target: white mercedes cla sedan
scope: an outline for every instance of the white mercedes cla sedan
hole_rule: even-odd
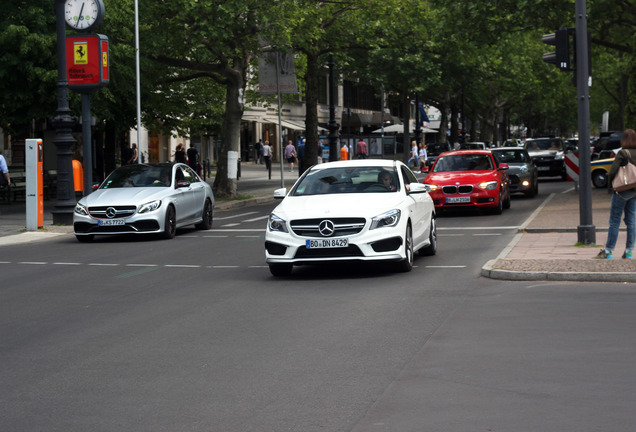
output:
[[[92,241],[95,235],[139,234],[148,234],[155,233],[169,239],[174,238],[177,228],[193,224],[198,229],[210,229],[213,221],[214,199],[211,187],[197,175],[198,174],[185,164],[159,163],[161,164],[135,164],[123,166],[113,171],[95,191],[79,200],[76,205],[73,217],[74,234],[79,242]]]
[[[265,239],[266,261],[272,274],[276,276],[285,276],[290,274],[294,265],[311,264],[339,261],[391,261],[396,263],[396,270],[409,272],[413,266],[414,250],[423,255],[435,255],[437,247],[437,237],[434,205],[425,185],[419,183],[412,171],[400,161],[367,159],[326,163],[315,165],[301,176],[288,193],[285,188],[275,190],[274,197],[283,199],[270,215],[267,225]]]

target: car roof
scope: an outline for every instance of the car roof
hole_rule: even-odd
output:
[[[511,150],[520,151],[526,151],[524,148],[520,147],[515,147],[511,146],[509,147],[504,147],[494,148],[490,150],[493,151],[501,151],[499,150],[506,151],[513,151]]]
[[[311,170],[318,170],[330,168],[355,167],[380,167],[391,168],[395,165],[401,163],[400,161],[396,161],[387,159],[356,159],[354,160],[338,161],[321,163],[313,166]]]
[[[469,149],[467,150],[457,150],[445,152],[440,155],[441,156],[450,156],[454,155],[471,154],[492,154],[491,150],[488,149],[484,150],[473,149]]]

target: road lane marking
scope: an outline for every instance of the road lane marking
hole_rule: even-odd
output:
[[[246,212],[248,213],[243,213],[241,214],[223,217],[215,217],[214,220],[217,221],[221,220],[232,219],[247,216],[257,213],[258,212]]]
[[[156,267],[159,265],[155,264],[144,264],[128,263],[130,264],[125,264],[125,266],[130,267]]]
[[[52,264],[57,265],[66,265],[77,266],[82,265],[82,263],[74,262],[55,262]]]
[[[88,263],[89,266],[118,266],[121,264],[107,263]]]
[[[33,265],[45,265],[49,263],[47,262],[29,262],[26,261],[22,262],[18,262],[18,264]]]
[[[503,234],[499,233],[476,233],[471,235],[475,236],[500,236]]]
[[[269,215],[264,215],[266,216],[262,216],[250,219],[243,220],[242,223],[246,223],[258,221],[268,219],[269,217]]]
[[[165,267],[174,268],[198,268],[203,267],[200,265],[196,265],[178,264],[167,264],[163,266]]]

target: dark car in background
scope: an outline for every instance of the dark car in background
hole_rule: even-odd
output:
[[[440,154],[451,150],[450,144],[446,143],[434,143],[428,145],[426,151],[427,149],[427,166],[430,167],[434,164],[437,158]]]
[[[599,138],[594,144],[591,155],[591,160],[605,159],[614,157],[617,149],[620,149],[621,144],[620,142],[623,132],[619,131],[620,132],[603,132]]]
[[[538,171],[530,156],[525,149],[518,147],[504,147],[491,150],[498,164],[504,163],[508,165],[508,174],[510,182],[509,188],[511,193],[523,193],[529,197],[533,197],[538,194]]]
[[[562,180],[567,180],[565,161],[565,144],[561,138],[549,137],[542,137],[540,138],[530,138],[525,141],[524,148],[532,159],[537,168],[539,176],[553,177],[560,176]]]

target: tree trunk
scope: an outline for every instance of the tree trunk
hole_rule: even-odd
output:
[[[319,149],[318,124],[318,89],[319,75],[318,54],[315,52],[306,53],[307,57],[307,67],[305,76],[306,84],[306,113],[305,117],[306,131],[306,139],[302,164],[304,170],[316,164],[318,155],[322,153]]]
[[[224,118],[219,155],[217,162],[217,171],[213,185],[213,189],[216,196],[231,197],[236,197],[237,193],[238,179],[234,178],[228,178],[229,171],[228,162],[228,151],[234,151],[238,153],[240,150],[240,129],[241,121],[244,109],[244,93],[245,81],[243,78],[244,74],[239,70],[230,77],[226,86],[226,107]]]

